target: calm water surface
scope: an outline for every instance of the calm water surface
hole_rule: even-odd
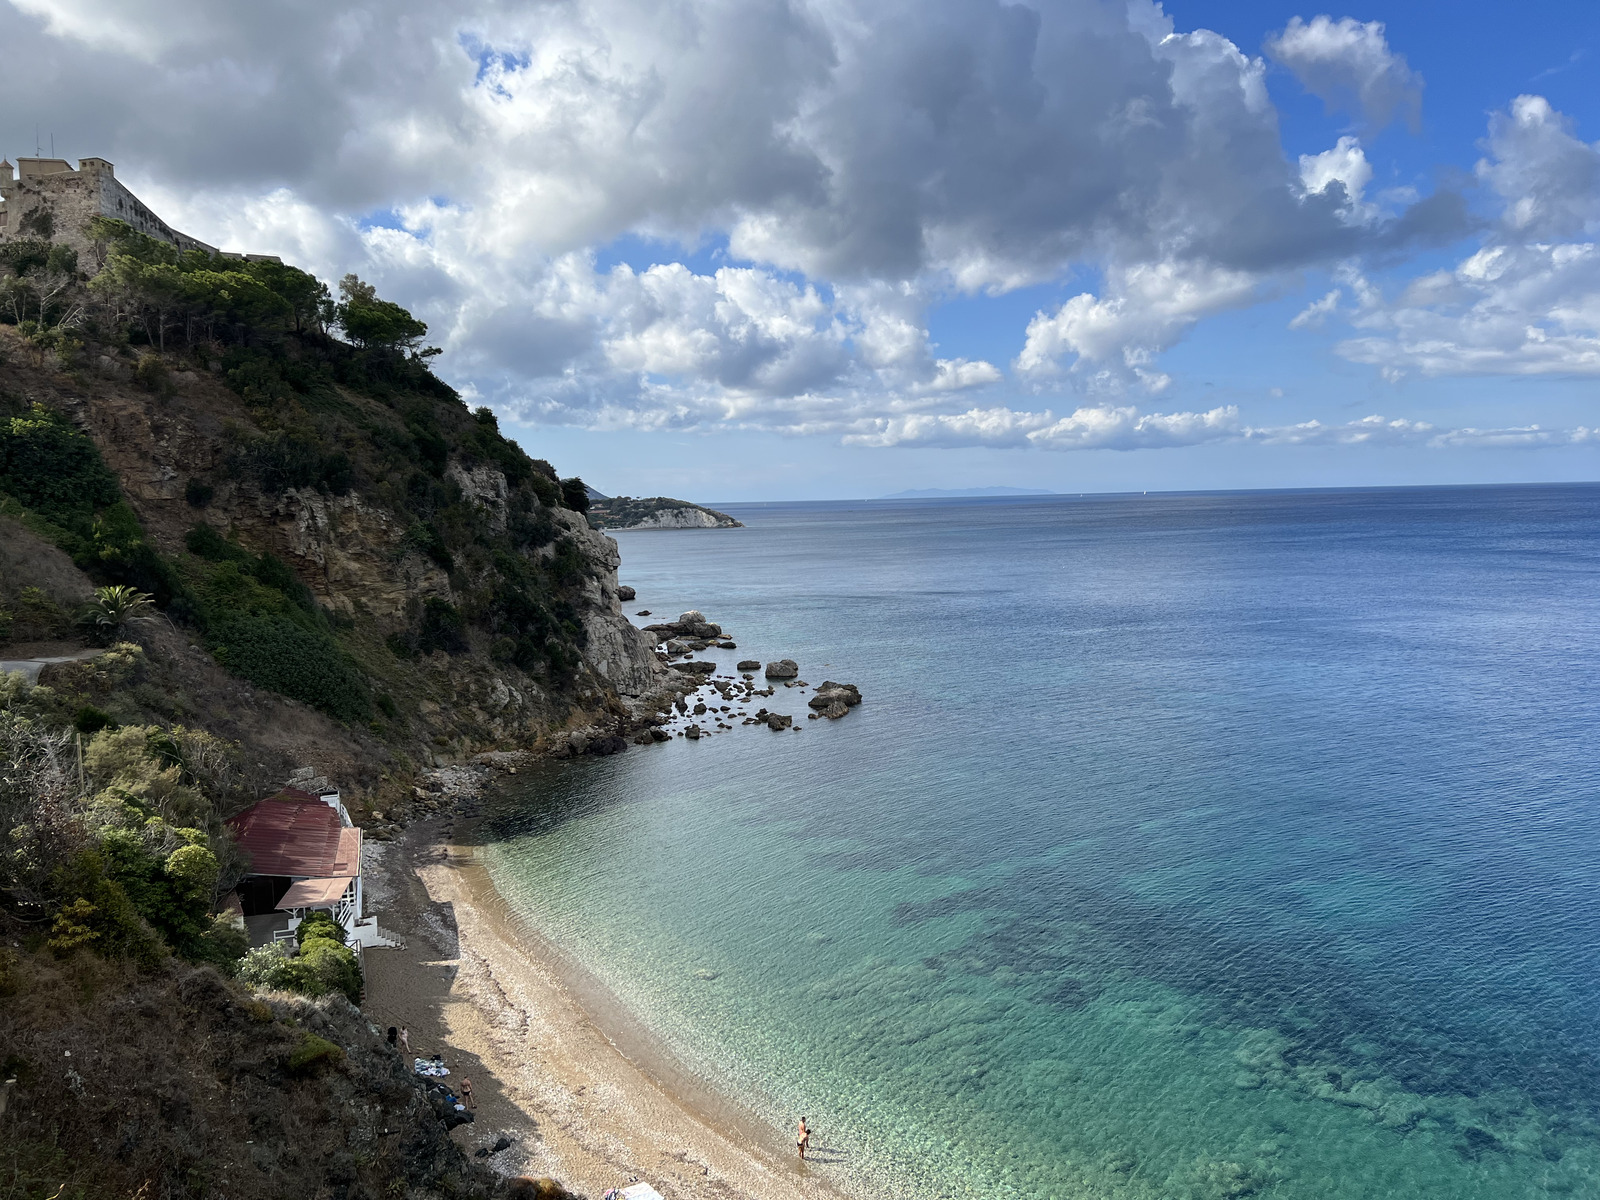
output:
[[[698,607],[738,637],[738,657],[797,658],[804,679],[857,682],[867,702],[843,721],[801,721],[803,735],[753,728],[544,769],[522,780],[493,823],[488,865],[513,906],[608,982],[677,1052],[778,1126],[811,1116],[827,1172],[865,1194],[911,1197],[1600,1197],[1599,908],[1600,486],[735,507],[747,530],[622,533],[623,579],[658,616]],[[782,690],[769,703],[802,714],[805,695]]]

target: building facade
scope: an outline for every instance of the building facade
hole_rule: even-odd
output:
[[[0,159],[0,246],[11,240],[34,239],[69,245],[78,251],[81,268],[91,272],[98,268],[97,248],[88,236],[88,223],[97,216],[122,220],[137,231],[178,248],[216,254],[216,248],[172,228],[116,179],[113,164],[101,158],[81,158],[76,170],[63,158],[19,158],[16,166]]]

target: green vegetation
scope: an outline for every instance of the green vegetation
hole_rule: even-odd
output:
[[[44,946],[63,959],[82,952],[152,967],[170,954],[230,971],[245,949],[244,935],[227,920],[212,917],[218,896],[235,885],[243,866],[219,814],[238,796],[237,748],[199,730],[134,725],[118,727],[104,713],[85,705],[75,710],[51,689],[0,676],[0,754],[9,766],[0,779],[0,825],[10,832],[0,849],[0,896],[13,913],[31,920]],[[107,671],[138,671],[143,652],[131,645],[114,649]]]
[[[587,490],[505,439],[489,409],[471,410],[428,369],[427,325],[353,275],[340,281],[337,298],[315,277],[290,266],[181,251],[104,217],[90,227],[100,271],[86,282],[71,251],[40,236],[8,244],[0,254],[0,317],[67,362],[140,346],[133,383],[167,397],[177,367],[217,369],[250,415],[226,429],[225,475],[272,496],[296,489],[338,498],[352,493],[392,515],[405,534],[394,552],[414,555],[448,576],[453,602],[438,598],[413,603],[404,628],[360,636],[329,618],[286,564],[208,525],[196,526],[183,553],[165,557],[155,550],[89,437],[57,411],[0,393],[0,506],[67,551],[97,584],[144,593],[234,673],[352,723],[399,716],[393,698],[375,708],[373,679],[391,677],[400,664],[380,661],[384,644],[400,660],[490,648],[495,657],[558,686],[579,665],[585,639],[577,604],[590,565],[553,515],[560,509],[587,511]],[[213,505],[221,477],[187,479],[183,498],[197,512]],[[142,614],[111,607],[94,622],[109,638]],[[483,467],[504,475],[506,489],[478,493]],[[0,623],[17,625],[16,604],[7,601]]]

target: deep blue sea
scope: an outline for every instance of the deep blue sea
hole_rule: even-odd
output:
[[[513,906],[624,999],[688,1063],[782,1130],[804,1112],[818,1131],[820,1170],[861,1194],[909,1198],[1600,1197],[1600,485],[735,506],[745,530],[622,533],[623,579],[659,620],[698,607],[739,641],[718,660],[796,658],[804,680],[856,682],[866,702],[841,721],[800,721],[801,735],[747,727],[523,775],[491,825],[490,872]],[[755,703],[803,714],[807,694],[783,688]]]

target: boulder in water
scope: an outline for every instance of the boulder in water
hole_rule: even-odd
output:
[[[621,601],[633,601],[636,597],[636,591],[632,586],[624,585],[619,585],[618,590],[618,596]]]
[[[788,728],[792,725],[793,719],[791,715],[774,713],[767,716],[766,723],[771,730],[778,731]]]
[[[772,679],[790,679],[798,676],[798,665],[793,659],[784,659],[774,662],[766,663],[765,672],[766,677]]]

